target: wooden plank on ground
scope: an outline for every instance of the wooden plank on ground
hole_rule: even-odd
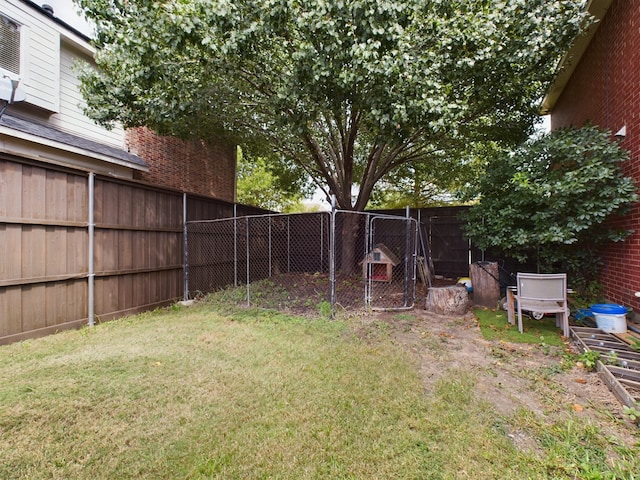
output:
[[[591,347],[591,350],[597,351],[604,355],[611,355],[612,351],[615,355],[619,360],[625,360],[640,365],[640,354],[635,353],[626,351],[618,350],[614,350],[595,347]]]
[[[640,334],[634,332],[630,330],[629,330],[625,333],[617,333],[613,334],[614,336],[620,340],[628,345],[632,345],[636,343],[636,342],[640,342]]]
[[[586,345],[598,348],[598,347],[606,349],[620,349],[625,350],[629,348],[625,344],[614,339],[604,340],[591,339],[587,338],[582,339]]]
[[[640,382],[631,380],[624,378],[618,378],[618,381],[626,387],[629,387],[640,392]]]
[[[627,368],[620,367],[612,365],[607,365],[607,368],[618,378],[623,378],[631,380],[640,382],[640,371],[638,371]]]
[[[621,403],[629,407],[636,407],[636,398],[629,393],[626,389],[602,362],[598,362],[598,371],[601,377]]]
[[[636,358],[636,352],[629,348],[627,344],[612,334],[594,328],[576,327],[571,327],[572,336],[584,351],[590,350],[601,353],[604,359],[597,362],[597,370],[603,380],[621,403],[630,407],[635,407],[640,397],[628,390],[637,391],[640,384],[640,371],[635,369],[640,363]],[[627,367],[622,367],[605,363],[614,354],[617,362],[627,361]]]

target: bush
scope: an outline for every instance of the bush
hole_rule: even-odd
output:
[[[634,180],[623,176],[619,164],[628,158],[628,153],[612,140],[610,132],[599,130],[591,125],[582,128],[558,130],[528,142],[513,152],[499,156],[490,161],[475,193],[479,200],[466,215],[466,233],[477,246],[484,249],[491,247],[498,248],[507,256],[523,261],[531,258],[537,263],[539,272],[565,271],[575,283],[573,287],[579,290],[596,280],[601,260],[599,251],[604,243],[622,241],[631,232],[613,228],[607,223],[614,217],[624,214],[630,205],[638,199]]]

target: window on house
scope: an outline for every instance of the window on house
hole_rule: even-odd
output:
[[[11,73],[20,74],[20,25],[4,16],[0,14],[0,69],[4,69]]]

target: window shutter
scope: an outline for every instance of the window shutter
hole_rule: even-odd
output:
[[[20,25],[0,14],[0,67],[13,73],[20,74]]]

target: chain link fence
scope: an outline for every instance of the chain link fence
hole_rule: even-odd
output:
[[[300,214],[248,216],[221,220],[188,222],[186,226],[185,255],[185,298],[192,298],[230,286],[246,286],[243,300],[248,305],[285,309],[298,312],[331,308],[332,314],[339,310],[384,309],[413,309],[416,296],[416,276],[418,253],[418,225],[414,219],[387,215],[342,211]]]

